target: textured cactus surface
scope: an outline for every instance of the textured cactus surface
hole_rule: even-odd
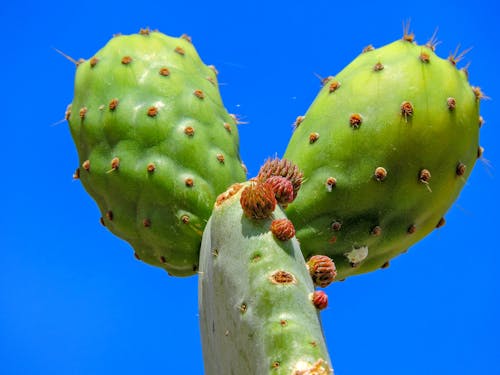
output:
[[[456,68],[457,57],[442,59],[435,54],[433,42],[418,46],[409,35],[402,39],[377,49],[368,48],[335,77],[329,77],[305,116],[301,116],[284,157],[296,163],[305,175],[301,193],[287,209],[287,214],[294,223],[306,259],[315,254],[326,254],[335,260],[339,279],[387,266],[390,259],[405,251],[410,246],[444,223],[443,216],[457,197],[472,169],[481,150],[478,143],[480,119],[479,113],[480,89],[470,86],[466,70]]]
[[[258,181],[251,181],[246,183],[233,185],[228,191],[219,197],[203,237],[200,261],[199,294],[200,323],[206,375],[253,374],[324,375],[332,372],[317,310],[326,306],[325,296],[314,295],[314,287],[298,243],[293,234],[293,226],[277,204],[274,210],[262,216],[262,205],[254,192],[259,190],[258,184],[265,184]],[[259,216],[247,212],[252,201]],[[246,205],[246,212],[241,208]]]
[[[216,197],[234,182],[246,180],[239,156],[236,120],[226,112],[220,97],[215,70],[202,62],[188,37],[173,38],[157,32],[142,30],[139,34],[115,37],[91,59],[78,64],[75,81],[74,99],[67,114],[73,138],[78,150],[80,165],[75,174],[99,206],[102,216],[101,222],[113,233],[129,242],[135,250],[136,257],[148,263],[165,268],[172,275],[191,275],[197,270],[202,232],[211,212]]]

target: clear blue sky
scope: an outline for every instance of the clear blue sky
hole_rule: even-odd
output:
[[[321,314],[337,375],[443,375],[500,375],[500,247],[497,241],[499,226],[499,133],[497,100],[500,96],[498,32],[500,17],[493,1],[448,1],[382,2],[296,1],[277,6],[273,1],[143,1],[28,1],[6,3],[0,8],[1,34],[1,70],[0,205],[0,371],[1,375],[203,374],[197,316],[197,278],[175,279],[160,270],[136,261],[128,244],[114,237],[99,224],[99,210],[72,176],[78,160],[63,113],[72,99],[74,66],[54,51],[55,47],[76,58],[90,58],[115,32],[132,33],[146,26],[174,36],[190,34],[203,60],[218,67],[223,100],[228,110],[249,124],[240,125],[241,153],[252,177],[267,156],[283,155],[295,118],[304,113],[320,88],[317,76],[335,75],[367,45],[381,46],[402,36],[402,22],[409,19],[418,42],[424,43],[439,27],[437,52],[445,57],[459,45],[472,48],[462,64],[470,63],[470,80],[493,99],[483,102],[481,112],[486,121],[480,135],[486,161],[479,161],[458,201],[446,216],[447,224],[391,263],[390,269],[356,277],[329,287],[330,307]]]

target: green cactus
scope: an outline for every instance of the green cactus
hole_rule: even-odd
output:
[[[324,81],[324,86],[305,115],[300,117],[284,157],[296,163],[303,172],[305,181],[298,199],[288,207],[287,214],[297,227],[297,234],[306,258],[316,254],[325,254],[333,258],[337,267],[338,279],[386,267],[389,260],[405,251],[413,244],[444,223],[443,216],[455,200],[469,175],[481,150],[478,143],[480,119],[479,108],[480,90],[469,85],[467,71],[456,69],[457,56],[442,60],[435,54],[433,41],[424,46],[415,44],[411,34],[401,39],[378,49],[368,48],[335,77],[330,77]]]
[[[188,37],[173,38],[160,33],[142,29],[139,34],[115,37],[92,58],[77,65],[74,99],[67,114],[73,138],[78,150],[80,165],[75,174],[99,206],[102,216],[101,222],[113,233],[129,242],[135,250],[136,257],[150,264],[164,268],[172,275],[182,276],[194,274],[197,269],[202,232],[211,212],[213,203],[218,195],[233,183],[247,179],[239,157],[237,121],[226,112],[219,94],[215,69],[203,64]]]
[[[247,374],[326,375],[332,372],[317,310],[326,306],[326,295],[322,292],[314,292],[314,287],[298,243],[294,236],[293,226],[276,203],[269,186],[259,180],[233,186],[218,199],[211,218],[204,232],[200,260],[199,295],[200,322],[206,375]]]

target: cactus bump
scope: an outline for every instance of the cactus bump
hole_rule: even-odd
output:
[[[161,267],[176,276],[192,275],[197,271],[202,234],[216,197],[233,183],[247,179],[239,155],[239,142],[236,121],[224,108],[218,89],[216,70],[202,62],[189,38],[185,36],[176,38],[148,30],[142,30],[137,34],[116,36],[91,58],[78,64],[75,81],[74,99],[67,114],[72,135],[79,154],[80,165],[75,174],[100,207],[102,224],[119,237],[129,242],[134,248],[136,257],[147,263]]]
[[[339,279],[385,267],[391,259],[405,251],[416,242],[444,223],[444,215],[459,195],[479,155],[480,100],[483,96],[480,89],[470,85],[466,69],[457,69],[458,56],[452,55],[446,60],[435,54],[435,40],[423,45],[416,44],[412,34],[405,33],[403,38],[381,48],[368,48],[337,75],[325,79],[323,87],[305,115],[300,116],[284,157],[293,161],[303,172],[305,181],[300,195],[287,209],[287,214],[294,223],[306,259],[314,255],[325,254],[332,258],[336,265]]]

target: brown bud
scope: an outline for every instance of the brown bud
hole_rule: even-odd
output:
[[[255,181],[244,188],[241,194],[240,203],[244,213],[248,218],[255,219],[264,219],[270,217],[276,206],[276,200],[275,195],[270,186],[259,181]]]
[[[313,304],[318,310],[322,310],[326,308],[328,304],[328,297],[326,293],[322,291],[314,291],[312,294],[311,299]]]
[[[294,199],[294,192],[292,183],[284,177],[280,176],[270,176],[265,182],[265,184],[269,185],[273,191],[278,204],[285,205],[291,203]]]
[[[326,256],[322,255],[313,255],[307,263],[307,267],[311,276],[313,283],[317,286],[324,288],[331,284],[335,279],[337,275],[336,267],[332,259]]]
[[[282,241],[286,241],[294,237],[295,233],[295,229],[292,222],[285,218],[277,219],[272,221],[270,229],[274,236],[278,239]]]

